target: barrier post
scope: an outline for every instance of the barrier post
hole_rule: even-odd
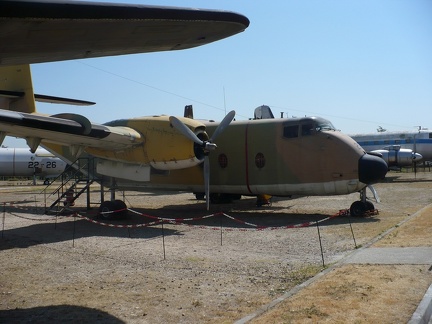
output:
[[[76,227],[76,213],[74,213],[73,218],[73,248],[74,246],[75,239]]]
[[[4,233],[5,221],[6,208],[5,207],[6,203],[3,203],[3,215],[2,219],[3,217],[2,222],[2,238],[4,237]]]
[[[161,225],[162,231],[162,235],[163,251],[163,260],[167,259],[166,258],[165,247],[164,232],[164,225],[163,227],[164,222],[162,219]]]
[[[223,214],[220,214],[220,244],[222,247],[223,243],[223,231],[222,222],[222,218]]]
[[[322,243],[320,234],[319,223],[320,222],[316,221],[316,224],[318,232],[319,241],[321,253],[322,259],[323,268],[325,268],[325,264],[323,252]]]
[[[351,220],[351,216],[349,213],[348,217],[351,231],[353,239],[355,246],[356,250],[357,248],[357,246],[353,230]]]

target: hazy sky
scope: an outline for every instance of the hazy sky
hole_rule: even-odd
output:
[[[161,114],[182,115],[184,106],[190,104],[194,106],[195,118],[221,120],[227,110],[236,110],[238,120],[251,118],[256,107],[264,104],[270,106],[278,119],[282,111],[285,117],[315,115],[330,119],[336,127],[345,133],[375,132],[378,125],[390,130],[414,130],[416,126],[432,127],[432,0],[396,0],[328,1],[284,0],[262,1],[252,0],[220,1],[106,1],[102,2],[119,2],[229,10],[244,14],[252,21],[245,32],[211,44],[188,50],[48,63],[31,65],[35,93],[94,101],[96,106],[80,107],[38,103],[38,110],[45,113],[73,112],[84,115],[94,122],[101,123],[116,119]],[[8,139],[3,144],[11,146],[24,146]]]

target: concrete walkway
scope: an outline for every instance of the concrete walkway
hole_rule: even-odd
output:
[[[432,247],[394,247],[376,248],[372,247],[361,250],[347,258],[343,263],[358,264],[381,264],[385,265],[398,264],[419,264],[432,265]]]

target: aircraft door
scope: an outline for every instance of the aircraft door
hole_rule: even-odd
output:
[[[284,179],[287,171],[281,162],[277,152],[280,151],[288,159],[289,152],[280,146],[282,124],[276,120],[273,122],[266,118],[266,122],[256,121],[251,121],[247,126],[245,130],[245,177],[248,190],[250,194],[273,194],[274,186]]]

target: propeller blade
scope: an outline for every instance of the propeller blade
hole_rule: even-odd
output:
[[[174,116],[170,116],[169,118],[170,122],[173,126],[175,128],[180,132],[186,137],[192,141],[198,144],[203,145],[203,141],[198,138],[186,125],[177,118]]]
[[[234,119],[235,113],[234,109],[227,114],[216,129],[210,140],[210,142],[213,142],[216,138],[231,122]]]
[[[210,200],[210,171],[209,158],[208,156],[209,152],[215,150],[217,147],[217,145],[211,142],[229,125],[234,118],[235,114],[234,110],[228,113],[221,122],[216,129],[213,135],[209,141],[203,141],[198,138],[184,123],[174,116],[169,117],[170,122],[173,126],[175,128],[186,137],[192,141],[198,144],[203,146],[205,152],[203,169],[204,175],[204,184],[205,188],[206,204],[207,210],[209,210]]]
[[[204,162],[204,180],[205,188],[206,204],[207,210],[209,210],[209,206],[210,196],[209,198],[210,192],[209,188],[210,180],[210,170],[209,159],[208,155],[205,155]]]

